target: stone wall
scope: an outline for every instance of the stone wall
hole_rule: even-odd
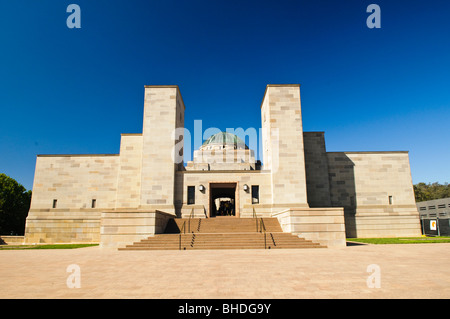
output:
[[[29,213],[26,221],[25,238],[25,243],[99,243],[100,215],[101,210],[116,208],[117,175],[119,164],[119,157],[115,155],[46,155],[37,157],[32,199]]]
[[[277,213],[275,213],[271,216],[277,217],[284,232],[289,232],[297,235],[300,237],[317,242],[328,247],[338,248],[346,246],[346,241],[344,217],[344,213],[342,208],[295,208],[293,207]]]
[[[24,236],[9,236],[1,235],[0,238],[0,245],[20,245],[24,244]]]
[[[412,181],[410,171],[408,152],[327,152],[330,180],[330,189],[332,206],[344,207],[345,211],[347,237],[387,237],[410,236],[420,236],[420,224],[418,212],[415,203]]]
[[[105,211],[101,213],[100,242],[100,247],[105,248],[115,248],[124,247],[128,244],[131,244],[159,233],[163,233],[169,219],[174,217],[173,216],[164,212],[158,211],[139,211],[133,210],[131,211]]]
[[[88,209],[81,210],[65,209],[37,209],[29,212],[26,222],[25,237],[25,243],[99,243],[100,239],[100,210]]]
[[[305,164],[307,193],[308,203],[310,207],[330,207],[331,205],[329,180],[328,167],[328,163],[325,144],[324,132],[303,132],[304,140]]]
[[[57,200],[55,208],[62,209],[76,209],[91,208],[93,199],[96,199],[96,208],[110,209],[115,207],[115,203],[117,187],[117,176],[119,164],[119,155],[114,154],[112,155],[39,155],[37,156],[32,199],[30,210],[53,208],[53,201]]]
[[[138,208],[140,204],[141,169],[142,161],[142,134],[122,134],[121,138],[120,155],[117,183],[116,206],[117,209],[130,208]]]

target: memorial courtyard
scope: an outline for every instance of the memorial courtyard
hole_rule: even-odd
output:
[[[211,299],[255,299],[362,298],[408,298],[450,298],[450,244],[356,245],[335,249],[228,250],[164,251],[120,251],[91,247],[75,249],[29,250],[0,250],[0,275],[2,286],[2,298],[55,298],[59,299],[74,298],[90,298]],[[78,288],[73,286],[74,264],[78,271]]]

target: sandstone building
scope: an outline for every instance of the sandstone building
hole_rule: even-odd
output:
[[[330,247],[345,246],[345,237],[375,237],[420,236],[420,223],[414,197],[408,153],[404,151],[392,152],[326,152],[324,132],[303,132],[299,85],[267,85],[261,104],[262,150],[261,162],[255,160],[255,153],[239,137],[225,132],[212,135],[193,155],[193,161],[185,164],[174,160],[174,152],[183,153],[177,147],[183,138],[178,129],[184,128],[185,106],[178,86],[145,86],[143,129],[141,134],[121,134],[120,154],[76,155],[37,155],[31,207],[26,221],[25,243],[99,243],[104,247],[120,247],[164,231],[169,220],[173,218],[216,218],[221,215],[237,219],[260,217],[277,217],[283,231],[292,233]]]

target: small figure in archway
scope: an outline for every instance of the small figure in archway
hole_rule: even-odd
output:
[[[223,216],[225,211],[225,205],[224,201],[220,201],[220,204],[218,214],[219,216]]]
[[[230,201],[226,201],[225,206],[225,211],[227,216],[231,216],[231,203]]]

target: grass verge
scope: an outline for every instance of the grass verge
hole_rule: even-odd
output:
[[[389,238],[347,238],[347,242],[353,242],[371,244],[412,244],[435,243],[450,243],[450,237],[446,236],[442,236],[438,237],[411,237]]]

